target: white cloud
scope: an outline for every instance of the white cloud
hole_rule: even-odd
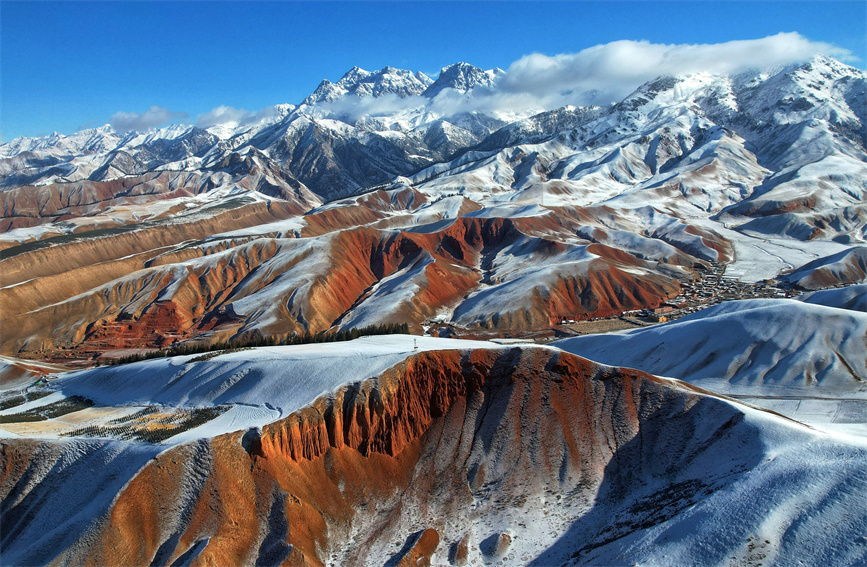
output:
[[[274,118],[280,115],[280,111],[278,107],[274,106],[267,107],[257,112],[253,112],[229,106],[222,105],[198,116],[196,120],[196,126],[203,128],[208,128],[214,126],[224,126],[232,128],[266,119]]]
[[[325,114],[353,121],[364,116],[376,116],[387,115],[402,111],[424,106],[428,99],[420,96],[414,96],[400,97],[395,94],[388,93],[377,97],[369,96],[360,97],[354,94],[348,94],[331,102],[317,104],[317,109]]]
[[[110,122],[112,127],[118,132],[122,133],[130,131],[144,131],[156,127],[161,126],[173,121],[187,117],[186,113],[178,112],[174,112],[164,107],[153,105],[145,113],[123,112],[117,112],[112,115]]]
[[[577,53],[552,56],[533,54],[523,57],[511,65],[499,86],[501,91],[534,94],[545,107],[560,102],[571,104],[605,104],[620,100],[642,84],[661,75],[681,75],[699,72],[728,75],[740,73],[752,69],[766,69],[804,61],[820,53],[845,60],[853,59],[851,52],[825,43],[811,41],[796,33],[781,33],[761,39],[734,41],[716,44],[655,44],[645,41],[617,41],[588,48]]]
[[[241,109],[223,105],[213,109],[206,113],[199,115],[196,120],[196,125],[203,128],[218,125],[223,125],[236,126],[247,120],[256,113]]]

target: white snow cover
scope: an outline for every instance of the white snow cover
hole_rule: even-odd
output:
[[[745,233],[730,229],[727,224],[710,220],[695,220],[696,224],[709,228],[731,242],[734,249],[734,260],[726,266],[725,275],[743,282],[754,282],[774,278],[782,272],[801,266],[818,258],[847,249],[847,245],[832,241],[818,240],[799,240],[792,237]]]
[[[733,455],[715,454],[699,460],[679,477],[699,479],[724,477],[717,490],[692,502],[674,501],[670,506],[681,509],[673,517],[634,531],[583,556],[581,564],[662,566],[681,565],[864,565],[867,560],[867,500],[867,441],[847,436],[836,436],[803,427],[764,412],[742,407],[746,426],[757,429],[760,446],[733,448]],[[560,550],[583,546],[582,531],[574,526],[557,541]],[[607,510],[603,508],[593,513],[610,521],[630,521],[630,510]],[[725,475],[734,458],[746,458],[755,462],[747,473]]]
[[[837,401],[849,400],[856,405],[854,418],[861,422],[867,421],[867,313],[786,299],[752,299],[722,303],[673,322],[618,334],[584,336],[557,341],[555,345],[568,351],[602,363],[636,368],[658,375],[675,377],[719,393],[748,397],[755,401],[762,397],[779,398],[819,398]],[[832,413],[820,421],[835,421]]]
[[[841,288],[824,290],[806,293],[793,299],[804,302],[842,309],[849,309],[861,312],[867,312],[867,284],[858,284]]]
[[[237,406],[207,424],[169,440],[175,443],[263,425],[286,416],[343,385],[373,377],[419,351],[504,347],[487,342],[402,335],[364,337],[346,342],[256,348],[219,355],[207,360],[192,362],[198,355],[154,359],[126,365],[103,367],[67,373],[52,381],[51,386],[66,396],[80,395],[106,406],[120,406],[158,404],[183,407],[198,407],[228,404]]]
[[[867,557],[867,450],[867,440],[822,432],[741,404],[717,399],[695,418],[700,439],[712,434],[701,430],[702,421],[718,426],[735,417],[708,451],[695,450],[699,457],[672,471],[646,471],[627,494],[610,494],[605,477],[594,502],[529,485],[522,487],[523,505],[479,499],[468,521],[444,523],[444,541],[455,541],[467,532],[472,540],[470,560],[475,564],[491,562],[509,566],[567,564],[574,553],[589,542],[596,546],[581,556],[581,565],[703,565],[773,563],[781,565],[860,565]],[[201,428],[177,436],[182,442],[265,423],[304,405],[344,383],[373,376],[418,350],[484,348],[507,348],[490,343],[405,336],[379,336],[342,343],[252,349],[221,355],[206,361],[184,364],[190,356],[70,373],[54,382],[62,392],[96,396],[104,403],[125,403],[132,400],[158,398],[182,405],[236,402],[233,409]],[[48,476],[54,483],[39,502],[40,509],[59,512],[39,515],[3,554],[13,564],[20,558],[32,559],[35,547],[45,553],[48,540],[63,550],[77,540],[111,503],[113,497],[162,447],[135,443],[76,439],[57,442],[58,462],[39,467],[27,482],[36,483],[62,466],[64,474]],[[481,554],[492,546],[484,544],[501,532],[512,534],[512,544],[502,557]],[[406,505],[400,515],[421,526],[428,525],[424,507]],[[448,564],[449,545],[441,545],[433,559],[435,564]],[[208,459],[207,447],[195,444],[190,450]],[[675,437],[681,433],[661,427],[656,434]],[[386,563],[397,549],[388,548],[378,564]],[[258,422],[244,412],[255,410],[263,415]]]

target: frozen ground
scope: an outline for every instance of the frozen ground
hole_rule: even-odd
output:
[[[799,267],[818,258],[846,250],[849,246],[835,242],[819,240],[804,240],[731,230],[725,224],[707,219],[691,219],[694,223],[716,231],[733,244],[735,259],[727,265],[724,275],[749,283],[775,278],[779,274]]]
[[[198,361],[203,355],[195,355],[156,359],[128,365],[103,367],[66,374],[52,382],[53,387],[67,395],[80,395],[106,405],[122,405],[154,403],[192,407],[222,404],[247,404],[274,408],[287,415],[344,384],[373,377],[418,351],[481,348],[500,348],[494,343],[402,335],[363,337],[353,341],[292,346],[264,347],[233,352]]]

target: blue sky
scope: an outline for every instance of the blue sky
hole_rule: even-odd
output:
[[[336,80],[354,64],[371,71],[387,65],[423,71],[435,77],[440,68],[460,60],[485,68],[506,68],[528,54],[572,54],[595,45],[626,39],[662,44],[710,44],[761,38],[784,32],[796,32],[809,41],[830,44],[851,54],[848,62],[863,69],[867,60],[867,5],[863,0],[848,2],[531,2],[312,2],[81,2],[4,2],[0,2],[0,124],[3,140],[59,132],[69,134],[81,128],[106,124],[118,112],[143,113],[155,104],[193,123],[196,117],[222,105],[255,111],[277,103],[298,103],[325,78]]]

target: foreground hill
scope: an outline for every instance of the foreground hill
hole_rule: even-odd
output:
[[[855,565],[867,560],[867,506],[861,496],[867,488],[867,449],[681,384],[630,370],[605,367],[548,347],[512,347],[436,350],[437,341],[429,338],[416,353],[407,338],[376,338],[371,356],[362,356],[364,341],[329,347],[341,362],[332,362],[305,346],[266,350],[273,362],[258,363],[259,351],[247,351],[190,362],[192,374],[223,363],[241,377],[221,395],[201,396],[212,388],[179,372],[150,397],[170,396],[185,403],[270,403],[274,392],[253,386],[311,380],[328,391],[292,389],[292,412],[255,428],[212,436],[173,446],[104,439],[4,439],[0,445],[0,499],[4,520],[0,551],[11,564],[74,563],[109,565],[216,563],[221,564],[411,564],[431,558],[434,563],[579,564],[633,563],[714,565],[731,561]],[[150,362],[115,369],[113,403],[141,395],[141,377]],[[101,380],[93,370],[62,378],[56,385],[65,393],[79,383],[83,392]],[[251,369],[268,369],[251,383],[242,369],[245,356]],[[298,374],[280,356],[305,359]],[[345,383],[324,369],[342,367]],[[165,378],[151,378],[156,388]]]

